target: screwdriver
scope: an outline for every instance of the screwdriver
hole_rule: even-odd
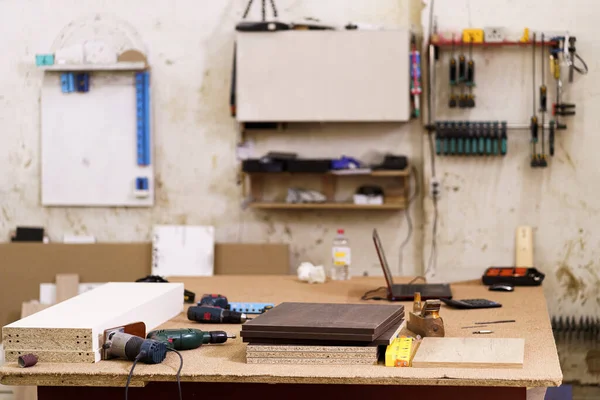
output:
[[[214,307],[206,306],[192,306],[188,308],[187,314],[188,320],[205,323],[225,323],[238,324],[249,320],[246,314]]]
[[[544,41],[544,32],[541,35],[541,48],[542,60],[541,65],[542,83],[540,87],[540,102],[541,124],[541,135],[542,139],[541,141],[542,151],[539,157],[539,165],[546,168],[547,164],[545,150],[545,116],[547,109],[547,88],[545,84],[545,64],[543,60],[545,56]]]
[[[501,139],[501,144],[500,148],[502,156],[507,154],[507,123],[502,121],[501,126],[501,135],[500,133]]]
[[[478,140],[479,136],[478,127],[478,123],[474,123],[472,126],[471,135],[471,153],[472,155],[476,155],[478,151]]]
[[[550,121],[549,126],[549,152],[550,156],[554,156],[555,148],[554,149],[555,133],[555,123],[554,121]]]
[[[471,151],[472,133],[472,128],[470,124],[471,123],[467,121],[465,127],[465,133],[464,154],[467,155],[471,155]]]
[[[532,54],[532,67],[533,101],[533,112],[530,123],[531,138],[532,148],[532,152],[531,167],[537,167],[538,163],[536,151],[536,144],[538,140],[538,120],[536,115],[535,96],[536,91],[535,88],[535,57],[536,37],[536,33],[533,33],[532,46],[533,51]]]
[[[454,129],[452,129],[453,127],[453,123],[449,123],[448,125],[449,129],[450,143],[450,155],[455,155],[457,150],[457,144],[456,133]]]
[[[461,53],[458,59],[458,83],[460,84],[466,82],[466,59],[465,55]],[[458,104],[459,108],[463,108],[467,107],[468,103],[468,99],[466,95],[465,95],[463,91],[463,87],[461,85],[461,92],[458,100]],[[461,52],[464,43],[465,42],[461,42]]]
[[[469,60],[467,63],[466,80],[466,84],[469,88],[469,94],[467,98],[466,106],[470,108],[475,107],[475,102],[474,97],[472,93],[472,89],[475,84],[474,78],[475,70],[475,64],[472,57],[473,38],[471,35],[470,39],[469,54]]]
[[[465,128],[468,124],[468,122],[466,122],[458,124],[458,129],[455,124],[454,127],[456,132],[457,140],[457,151],[458,155],[463,155],[464,153],[464,146]]]
[[[492,154],[494,155],[498,155],[499,153],[499,128],[498,121],[494,121],[493,125],[492,144]]]
[[[483,155],[485,151],[486,132],[485,129],[484,123],[478,123],[479,127],[478,146],[478,153],[479,155]]]
[[[452,46],[451,57],[449,65],[449,72],[450,94],[449,107],[454,109],[457,105],[457,99],[454,93],[454,87],[457,83],[457,64],[456,59],[454,53],[454,33],[452,36]]]

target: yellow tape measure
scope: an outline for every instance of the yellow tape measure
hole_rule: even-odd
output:
[[[411,356],[412,355],[413,339],[406,337],[397,338],[389,345],[387,347],[385,355],[385,365],[389,367],[406,367],[410,366]]]

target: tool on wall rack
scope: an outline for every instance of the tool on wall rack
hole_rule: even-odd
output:
[[[449,77],[450,91],[449,108],[457,108],[457,100],[456,96],[454,92],[454,88],[457,84],[457,61],[455,57],[455,39],[453,33],[452,38],[452,44],[451,57],[449,63]]]
[[[472,52],[473,48],[473,37],[474,36],[470,35],[469,54],[469,59],[467,63],[466,70],[467,68],[466,74],[466,78],[465,83],[468,88],[469,92],[466,101],[466,107],[471,108],[475,107],[475,101],[473,93],[473,88],[475,85],[475,64],[473,60]]]
[[[437,121],[435,124],[436,138],[436,155],[443,155],[490,156],[505,155],[507,151],[507,125],[505,121],[483,121],[479,122],[469,121]]]
[[[458,77],[457,81],[460,87],[460,93],[458,101],[458,107],[463,108],[467,107],[467,98],[464,92],[464,84],[466,80],[466,58],[463,51],[464,44],[461,41],[461,52],[458,58]]]
[[[540,103],[541,123],[541,154],[538,155],[538,163],[540,167],[547,167],[546,153],[545,146],[545,117],[547,110],[547,88],[545,84],[545,65],[544,58],[545,56],[544,35],[542,32],[541,37],[541,71],[542,78],[541,79],[541,85],[539,91]]]
[[[532,101],[533,107],[533,113],[530,122],[531,141],[532,147],[531,161],[530,163],[531,167],[535,167],[539,166],[537,154],[536,147],[538,140],[538,120],[536,110],[536,93],[535,70],[535,65],[536,35],[535,31],[532,36],[532,77],[533,97]]]

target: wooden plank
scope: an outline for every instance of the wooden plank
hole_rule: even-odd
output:
[[[79,291],[79,274],[56,274],[56,303],[62,302],[78,295]]]
[[[94,353],[94,360],[99,362],[100,337],[105,329],[140,321],[145,323],[148,330],[152,329],[178,315],[183,310],[183,285],[176,283],[108,283],[98,288],[82,294],[3,327],[2,333],[5,352],[13,350],[28,350],[31,338],[37,338],[39,345],[47,351],[71,351],[75,353]]]
[[[441,338],[425,337],[422,342],[413,360],[413,367],[420,368],[523,368],[525,339],[515,338]]]
[[[373,365],[377,363],[377,358],[367,358],[369,359],[361,358],[347,359],[343,358],[269,358],[247,358],[247,364],[273,364],[277,365],[281,364],[302,365]]]
[[[242,326],[242,331],[250,331],[297,332],[331,334],[335,333],[359,335],[371,335],[375,338],[387,331],[392,321],[404,313],[404,305],[356,304],[312,303],[285,302],[278,305],[268,312],[260,315]]]
[[[273,35],[269,32],[237,32],[237,119],[241,121],[409,121],[409,64],[407,60],[409,37],[407,29],[393,30],[359,30],[283,31]],[[370,77],[362,80],[356,77]]]
[[[346,203],[287,203],[265,202],[253,202],[248,205],[252,208],[263,209],[279,209],[283,210],[288,209],[308,210],[313,209],[344,210],[400,210],[405,209],[405,202],[401,202],[390,204],[374,205]]]

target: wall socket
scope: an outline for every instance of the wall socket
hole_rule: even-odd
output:
[[[441,196],[441,188],[442,190],[441,184],[438,178],[434,177],[432,177],[430,181],[430,196],[435,199],[439,199]]]

